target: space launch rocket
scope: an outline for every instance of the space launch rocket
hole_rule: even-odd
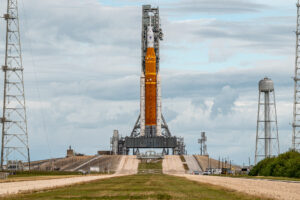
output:
[[[140,120],[140,130],[141,136],[152,137],[161,136],[161,95],[160,78],[159,69],[156,62],[156,54],[154,46],[154,42],[155,40],[152,25],[150,21],[150,25],[147,28],[147,50],[146,55],[144,59],[145,63],[144,71],[142,68],[141,77],[141,82],[140,80],[141,87],[140,96],[141,94],[140,101],[140,112],[141,116]]]

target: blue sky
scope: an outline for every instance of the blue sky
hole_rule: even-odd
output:
[[[294,65],[296,9],[294,0],[263,1],[253,0],[180,0],[176,1],[94,0],[64,0],[56,1],[20,0],[20,17],[25,76],[26,95],[28,108],[28,120],[30,147],[33,160],[65,156],[65,151],[71,144],[77,152],[94,155],[98,149],[109,149],[109,141],[114,129],[118,129],[123,136],[129,135],[139,113],[140,40],[141,24],[141,4],[152,4],[160,7],[161,23],[164,34],[164,40],[161,44],[161,72],[162,80],[163,112],[173,135],[184,136],[189,154],[199,153],[199,146],[196,142],[202,131],[206,131],[208,138],[208,151],[212,157],[229,157],[237,164],[247,163],[249,156],[253,163],[257,112],[258,81],[267,75],[274,80],[276,93],[281,151],[285,151],[290,147],[292,130],[290,125],[292,118],[293,84],[292,80]],[[0,34],[0,57],[3,61],[4,39],[3,30]],[[4,31],[4,22],[0,23]],[[0,0],[1,5],[6,1]],[[0,11],[4,13],[3,6]]]

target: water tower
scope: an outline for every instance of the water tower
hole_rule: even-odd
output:
[[[262,159],[275,156],[279,154],[279,147],[278,130],[277,119],[276,104],[275,97],[274,84],[272,80],[266,77],[259,82],[259,88],[258,111],[257,120],[256,141],[255,160],[255,164]]]

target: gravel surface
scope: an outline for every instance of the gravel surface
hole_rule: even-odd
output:
[[[79,183],[87,182],[95,180],[111,178],[112,177],[121,176],[119,175],[105,175],[99,176],[101,175],[97,176],[87,176],[68,178],[56,179],[46,180],[26,181],[17,182],[1,183],[0,184],[0,196],[4,196],[10,194],[14,194],[22,192],[30,191],[35,190],[40,190],[59,187]]]
[[[33,181],[42,180],[59,179],[66,178],[81,177],[81,175],[53,175],[49,176],[34,176],[18,177],[14,177],[6,179],[4,179],[0,180],[0,183],[12,182],[27,181]]]
[[[95,180],[104,179],[132,174],[136,174],[138,169],[139,160],[134,156],[122,156],[122,158],[119,164],[116,174],[110,175],[84,176],[76,177],[60,178],[52,179],[49,176],[47,180],[38,180],[26,181],[26,180],[18,182],[8,182],[0,183],[0,196],[4,196],[10,194],[14,194],[22,192],[30,191],[35,190],[40,190],[52,188],[61,187],[73,184],[87,182]]]
[[[191,180],[209,184],[216,185],[224,187],[252,195],[269,198],[281,200],[300,200],[300,183],[292,183],[276,181],[262,180],[258,180],[238,178],[222,177],[213,176],[193,175],[176,175],[179,176],[185,177]]]

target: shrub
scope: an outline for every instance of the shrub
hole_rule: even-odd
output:
[[[283,177],[300,178],[300,153],[295,151],[290,151],[285,153],[281,154],[277,157],[273,158],[267,158],[261,161],[255,166],[253,168],[250,172],[249,175],[254,176],[259,176],[257,175],[264,176],[274,176]]]

